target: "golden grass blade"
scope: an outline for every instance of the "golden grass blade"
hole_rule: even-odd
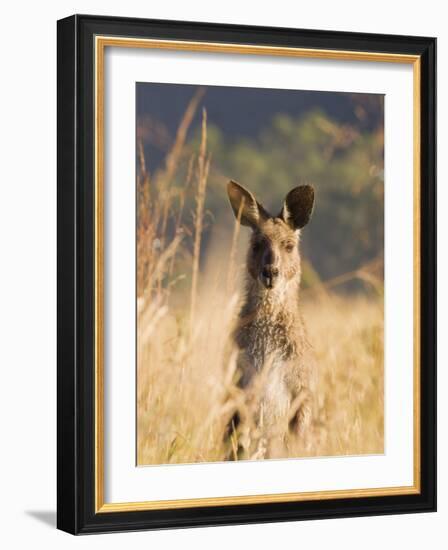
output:
[[[198,161],[198,185],[196,195],[196,207],[194,223],[194,242],[193,255],[192,278],[191,290],[190,311],[190,334],[193,334],[197,295],[198,278],[201,242],[202,235],[205,197],[207,181],[210,164],[210,158],[206,158],[207,130],[207,114],[205,109],[203,109],[202,127],[200,151]]]
[[[165,180],[170,181],[174,175],[182,153],[185,143],[188,130],[192,122],[198,106],[205,93],[205,89],[199,88],[194,95],[189,104],[179,125],[173,146],[166,159],[166,172],[164,176]]]
[[[229,264],[227,276],[227,289],[230,295],[233,293],[236,275],[235,272],[235,262],[237,246],[238,242],[238,238],[241,225],[241,219],[242,213],[244,206],[245,201],[244,196],[240,203],[239,209],[235,220],[230,252],[229,257]]]

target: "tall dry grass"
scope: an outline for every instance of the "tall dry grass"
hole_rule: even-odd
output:
[[[224,460],[228,453],[222,440],[227,421],[239,398],[239,391],[235,384],[235,353],[229,340],[239,306],[242,268],[238,258],[239,223],[235,225],[228,240],[212,248],[205,261],[201,254],[208,175],[212,161],[207,149],[207,120],[203,111],[200,145],[196,154],[186,147],[186,136],[201,98],[200,90],[192,99],[181,122],[164,168],[152,176],[147,169],[141,140],[139,144],[137,256],[137,461],[139,465],[150,464],[185,463]],[[314,420],[306,443],[293,441],[288,444],[288,457],[383,453],[383,304],[381,294],[381,279],[376,275],[376,264],[346,275],[303,295],[302,308],[316,356],[317,382]],[[332,292],[336,286],[355,276],[376,289],[369,297],[341,297]],[[185,211],[186,200],[195,205],[193,212]]]

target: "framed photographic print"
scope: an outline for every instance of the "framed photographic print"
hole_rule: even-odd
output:
[[[434,511],[436,507],[436,422],[435,69],[436,41],[432,38],[376,35],[73,15],[58,22],[58,528],[75,534],[114,531]]]

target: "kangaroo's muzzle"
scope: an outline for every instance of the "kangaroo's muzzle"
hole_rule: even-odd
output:
[[[262,283],[266,288],[270,289],[274,287],[278,279],[279,272],[278,268],[268,265],[262,269],[260,277]]]

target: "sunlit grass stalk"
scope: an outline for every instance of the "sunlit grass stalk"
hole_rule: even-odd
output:
[[[139,138],[137,142],[139,163],[142,176],[145,177],[147,173],[146,166],[146,161],[144,151],[143,142],[141,138]]]
[[[229,265],[227,275],[227,289],[229,294],[233,293],[235,281],[235,262],[236,254],[239,232],[241,224],[241,217],[244,206],[245,201],[243,196],[237,215],[234,225],[230,252],[229,257]]]
[[[205,109],[203,109],[201,140],[200,150],[198,160],[198,185],[195,199],[196,201],[196,208],[194,218],[194,241],[193,254],[192,277],[190,308],[190,334],[192,334],[194,328],[196,308],[197,293],[200,253],[203,225],[204,207],[207,181],[210,163],[210,157],[207,158],[207,152],[206,148],[207,140],[207,114]]]
[[[178,127],[174,144],[166,159],[166,172],[164,175],[164,179],[170,181],[174,175],[178,164],[183,152],[188,130],[192,122],[199,104],[205,92],[204,88],[199,88],[194,95],[190,102]]]
[[[185,205],[186,197],[188,191],[190,187],[193,176],[194,163],[195,159],[195,155],[193,153],[190,157],[187,170],[187,174],[184,187],[179,193],[178,197],[179,201],[178,208],[175,220],[175,235],[177,235],[181,232],[182,228],[182,219]],[[171,259],[168,271],[170,276],[172,275],[176,258],[174,254]]]

